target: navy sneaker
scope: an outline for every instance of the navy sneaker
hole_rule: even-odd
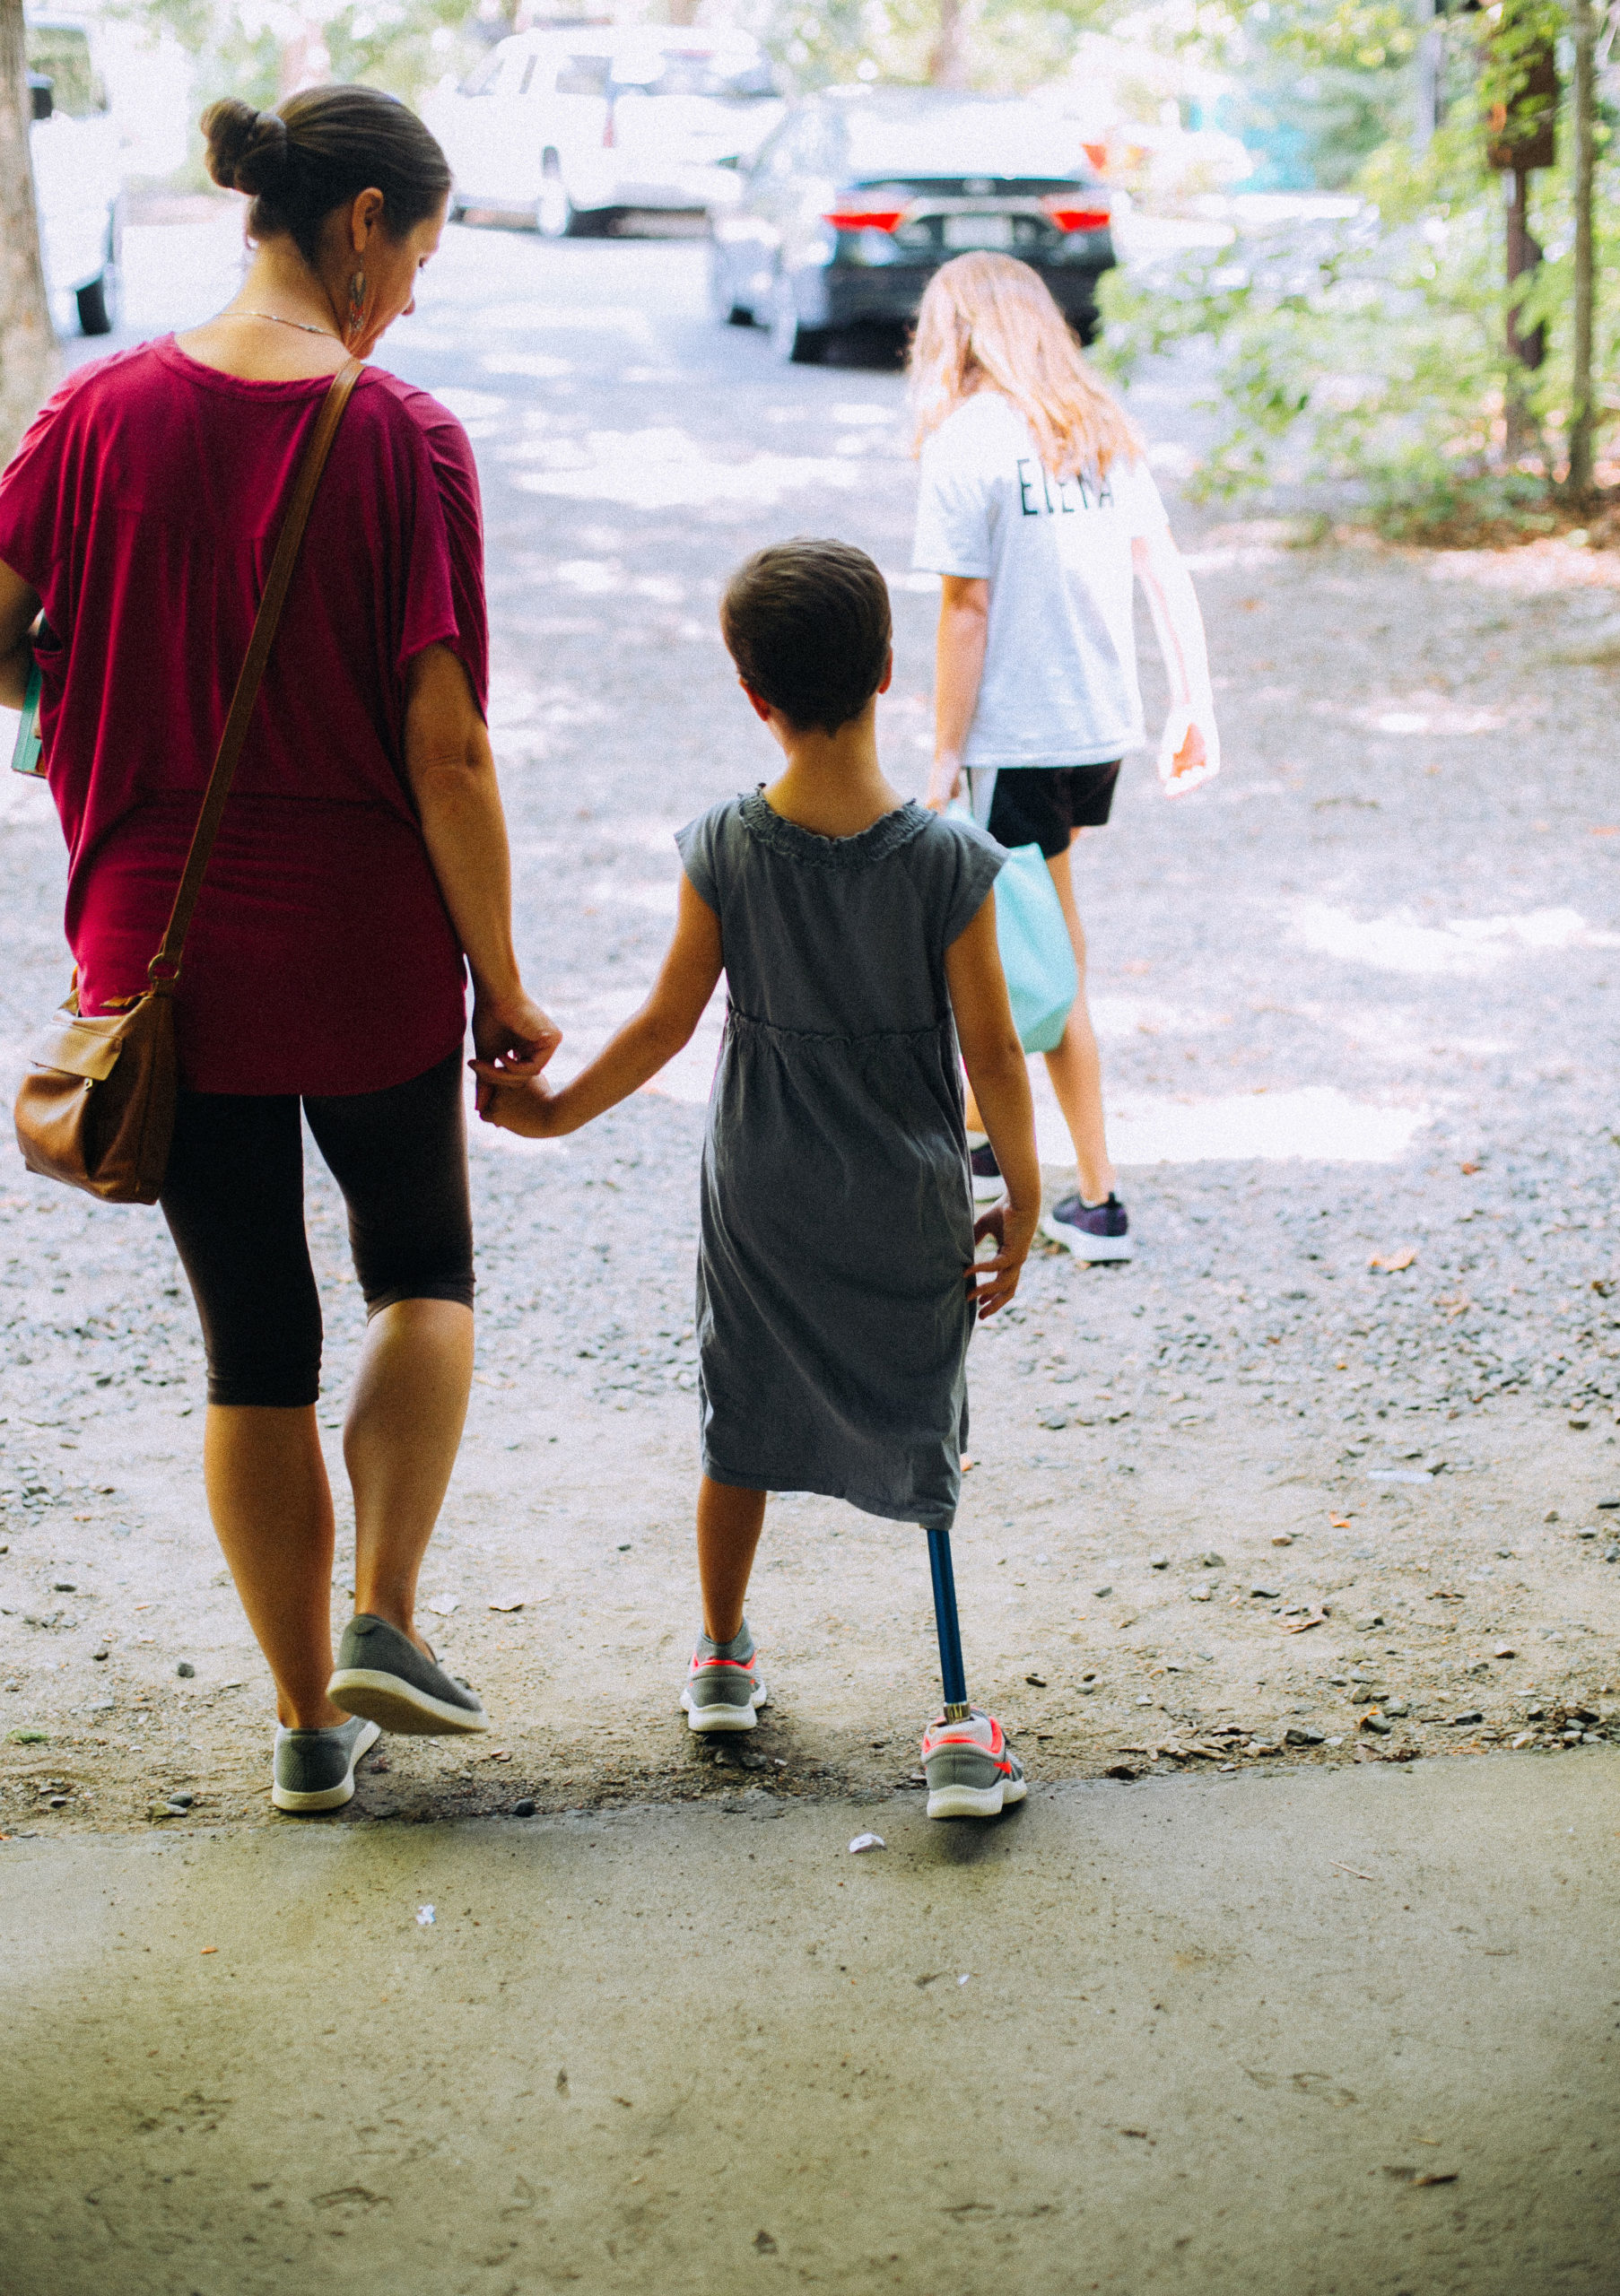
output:
[[[1123,1262],[1131,1258],[1133,1250],[1126,1209],[1112,1192],[1102,1204],[1087,1205],[1077,1192],[1059,1199],[1040,1223],[1044,1235],[1067,1248],[1077,1258],[1089,1263]]]
[[[970,1159],[973,1200],[976,1204],[998,1202],[1004,1194],[1003,1179],[993,1148],[987,1143],[971,1151]]]

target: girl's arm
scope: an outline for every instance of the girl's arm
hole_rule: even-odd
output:
[[[1181,795],[1219,771],[1220,755],[1204,628],[1192,582],[1167,525],[1132,541],[1133,567],[1147,597],[1171,690],[1171,707],[1161,744],[1158,772],[1169,796]]]
[[[579,1076],[553,1094],[538,1076],[522,1085],[508,1083],[499,1069],[477,1060],[480,1111],[486,1122],[530,1137],[554,1137],[574,1131],[640,1088],[688,1043],[712,995],[723,967],[719,920],[683,875],[676,931],[650,996]]]
[[[989,579],[945,575],[942,578],[943,591],[936,641],[935,752],[926,802],[932,810],[942,811],[962,787],[962,758],[977,705],[987,644],[989,595]]]
[[[434,644],[414,656],[407,668],[404,749],[405,771],[434,874],[467,959],[475,995],[472,1027],[475,1052],[483,1063],[501,1062],[501,1073],[520,1077],[539,1073],[561,1042],[561,1031],[524,990],[512,940],[510,857],[505,822],[488,735],[462,663],[446,646]]]
[[[40,609],[40,599],[30,586],[10,568],[0,561],[0,705],[20,710],[24,705],[28,678],[31,662],[30,631]]]
[[[979,1315],[988,1317],[1012,1299],[1037,1225],[1041,1205],[1041,1181],[1028,1065],[1015,1029],[997,945],[994,894],[988,895],[974,920],[945,952],[945,968],[963,1063],[1005,1183],[1006,1201],[975,1221],[975,1240],[990,1234],[998,1244],[997,1255],[970,1270]]]

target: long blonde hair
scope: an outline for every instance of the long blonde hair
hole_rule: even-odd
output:
[[[1133,464],[1143,453],[1141,435],[1095,375],[1045,283],[1030,265],[1005,255],[977,251],[953,258],[934,274],[922,300],[907,371],[915,421],[915,450],[970,396],[985,387],[999,393],[1027,422],[1042,463],[1057,478],[1091,473],[1102,477],[1118,455]]]

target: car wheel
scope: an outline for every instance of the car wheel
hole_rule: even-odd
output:
[[[110,334],[118,325],[121,300],[118,272],[116,265],[109,264],[98,277],[76,291],[75,297],[80,330],[85,337],[98,337]]]
[[[717,244],[710,243],[709,270],[709,300],[710,314],[716,324],[747,327],[753,324],[753,315],[750,309],[735,301],[728,268]]]
[[[548,153],[543,163],[541,188],[536,204],[536,226],[540,235],[546,239],[558,240],[573,234],[579,226],[576,211],[562,178],[559,162],[554,153]]]
[[[782,363],[814,363],[820,359],[825,340],[821,331],[807,329],[800,319],[791,282],[780,273],[773,286],[770,319],[771,345],[774,356]]]

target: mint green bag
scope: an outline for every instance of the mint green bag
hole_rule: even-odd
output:
[[[12,770],[34,778],[43,778],[41,740],[39,725],[39,707],[41,685],[39,670],[36,662],[31,665],[27,683],[25,701],[11,761]]]
[[[1059,1045],[1078,989],[1078,976],[1072,944],[1049,866],[1037,844],[1012,848],[995,883],[997,944],[1018,1037],[1026,1052],[1050,1052]],[[954,803],[948,810],[956,819],[971,820],[968,808]]]

